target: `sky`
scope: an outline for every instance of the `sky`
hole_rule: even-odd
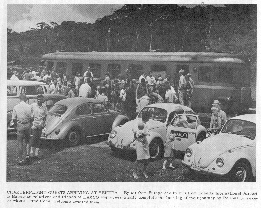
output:
[[[72,21],[81,22],[94,23],[97,18],[102,18],[103,16],[112,14],[116,10],[124,6],[120,4],[67,4],[9,4],[7,6],[7,27],[17,32],[23,32],[32,28],[36,28],[36,24],[40,22],[55,22],[59,24],[64,21]]]
[[[116,10],[122,7],[124,4],[7,4],[7,27],[17,32],[23,32],[37,27],[36,24],[42,22],[50,23],[51,22],[55,22],[59,24],[64,21],[70,21],[81,22],[94,23],[96,19],[112,14]],[[188,7],[192,7],[197,4],[180,4]]]

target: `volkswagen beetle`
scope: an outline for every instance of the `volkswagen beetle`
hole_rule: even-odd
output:
[[[46,121],[46,126],[43,130],[42,134],[41,139],[48,140],[65,140],[68,146],[75,146],[79,144],[81,140],[87,137],[91,137],[100,135],[104,135],[110,133],[113,121],[119,113],[118,112],[107,109],[104,101],[92,98],[87,98],[78,97],[74,98],[69,98],[62,100],[58,102],[49,110]]]
[[[146,111],[150,113],[150,119],[147,123],[149,128],[150,134],[147,138],[148,139],[150,155],[152,159],[158,158],[162,156],[164,152],[164,144],[166,140],[167,132],[168,127],[175,115],[179,114],[190,115],[196,115],[191,108],[179,104],[169,103],[155,103],[157,104],[152,104],[145,107],[141,110],[136,119],[126,122],[125,124],[116,126],[112,131],[108,138],[108,143],[112,150],[135,150],[134,134],[132,130],[136,125],[138,120],[141,119],[142,113]]]
[[[205,174],[212,174],[225,177],[232,181],[241,181],[241,182],[253,180],[256,174],[256,121],[255,114],[247,114],[231,118],[231,119],[226,122],[220,133],[212,136],[199,143],[193,144],[187,148],[184,158],[182,162],[192,170]]]

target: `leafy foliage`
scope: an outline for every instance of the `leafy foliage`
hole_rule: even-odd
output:
[[[257,5],[225,5],[224,7],[206,6],[198,6],[191,8],[185,6],[171,5],[140,5],[125,5],[120,9],[116,10],[113,14],[99,19],[93,24],[83,22],[65,21],[60,24],[53,22],[49,23],[41,22],[37,24],[35,28],[25,32],[18,33],[7,28],[8,57],[8,61],[16,60],[20,60],[25,62],[31,59],[39,59],[43,54],[58,51],[148,51],[152,50],[165,51],[209,51],[226,52],[238,54],[250,61],[251,65],[255,68],[256,60],[257,9]]]

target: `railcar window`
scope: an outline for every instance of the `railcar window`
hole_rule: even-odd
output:
[[[93,77],[96,78],[100,78],[101,76],[101,64],[95,63],[89,63],[90,70],[93,74]]]
[[[143,66],[141,65],[133,64],[129,64],[128,67],[131,78],[132,79],[138,79],[143,72]]]
[[[189,65],[177,65],[176,70],[177,75],[178,73],[181,69],[183,69],[185,74],[189,73]]]
[[[47,62],[47,66],[46,66],[48,71],[51,71],[54,65],[54,62],[50,61]]]
[[[74,76],[78,73],[80,73],[81,77],[83,74],[83,63],[72,63],[72,75]]]
[[[200,68],[199,66],[198,73],[198,78],[199,82],[205,82],[210,83],[211,81],[211,72],[212,74],[211,67],[209,66],[201,66]]]
[[[158,77],[159,73],[163,79],[164,78],[166,77],[166,67],[165,65],[161,65],[155,64],[156,65],[151,65],[150,69],[151,68],[152,75],[155,77]]]
[[[67,64],[68,63],[62,62],[58,62],[57,65],[56,70],[58,74],[62,73],[60,74],[66,74]]]
[[[214,82],[217,83],[224,83],[229,84],[233,82],[233,72],[231,68],[224,67],[220,67],[215,69],[214,78]]]
[[[117,77],[121,72],[121,65],[119,64],[108,64],[107,70],[109,74],[110,73],[112,79]]]

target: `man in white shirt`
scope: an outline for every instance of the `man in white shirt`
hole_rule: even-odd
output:
[[[142,79],[146,80],[145,75],[145,73],[143,73],[139,78],[139,82],[140,84]]]
[[[50,83],[49,89],[49,93],[52,94],[56,94],[57,90],[56,89],[57,85],[57,81],[55,78],[51,84]]]
[[[20,94],[19,99],[20,97],[20,103],[15,106],[12,113],[12,119],[11,123],[13,124],[17,124],[17,132],[18,152],[18,165],[22,165],[29,164],[30,160],[29,156],[30,152],[30,143],[29,145],[30,137],[31,117],[31,107],[29,104],[25,103],[27,98],[25,94]],[[22,157],[23,157],[24,150],[26,152],[26,156],[24,160]],[[23,144],[25,139],[26,148],[27,149],[25,149]]]
[[[46,119],[47,115],[47,108],[45,104],[44,103],[44,96],[41,94],[40,93],[37,97],[37,103],[35,103],[31,104],[31,109],[33,122],[32,129],[32,135],[33,135],[30,140],[31,150],[33,159],[34,158],[38,158],[39,156],[40,136],[41,138],[42,131],[45,126]]]
[[[179,101],[181,105],[185,105],[185,96],[186,90],[185,92],[186,80],[184,74],[184,70],[181,69],[179,72],[180,77],[179,82],[179,86],[178,90],[179,94]]]
[[[165,100],[169,103],[174,103],[177,99],[175,91],[173,87],[172,88],[171,90],[171,86],[168,86],[166,92],[165,96]]]
[[[89,65],[86,71],[85,70],[83,77],[84,75],[84,83],[85,81],[88,77],[92,80],[93,80],[93,74],[90,70],[90,68]]]
[[[17,72],[15,71],[11,77],[10,80],[15,81],[19,80],[19,78],[17,76]]]
[[[87,78],[85,83],[82,84],[79,89],[79,97],[83,97],[88,98],[91,94],[91,88],[89,84],[90,82],[90,78]]]

